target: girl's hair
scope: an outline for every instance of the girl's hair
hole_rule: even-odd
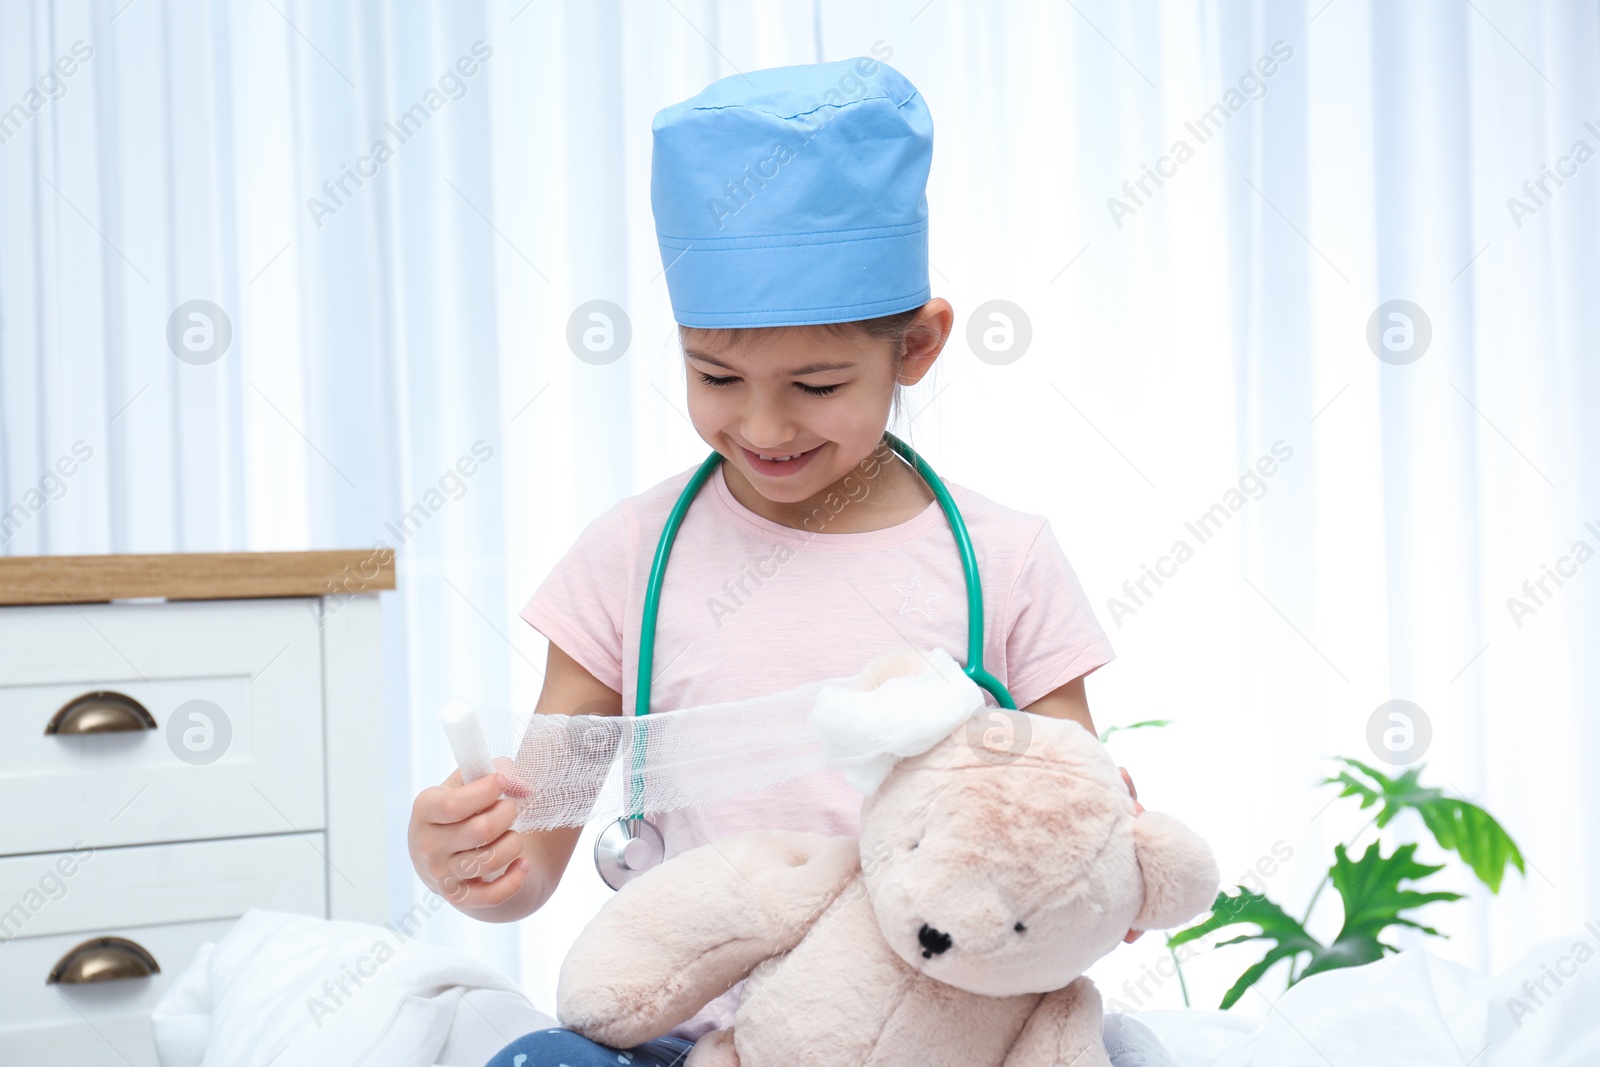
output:
[[[702,335],[716,337],[722,346],[730,346],[748,340],[755,346],[772,337],[777,330],[799,329],[816,331],[834,338],[883,340],[889,342],[895,376],[900,373],[913,323],[921,306],[904,311],[869,319],[801,326],[761,327],[736,327],[698,330]],[[891,421],[897,420],[901,413],[904,387],[897,382],[894,389]],[[690,327],[679,326],[680,335]]]

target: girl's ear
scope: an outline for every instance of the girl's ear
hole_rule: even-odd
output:
[[[1205,840],[1170,815],[1146,810],[1135,817],[1133,827],[1136,856],[1142,875],[1145,898],[1131,926],[1136,930],[1169,929],[1191,919],[1210,908],[1219,889],[1220,873],[1211,849]]]

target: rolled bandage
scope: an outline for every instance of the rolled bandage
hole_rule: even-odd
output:
[[[478,710],[473,704],[458,698],[448,702],[439,709],[438,715],[454,757],[461,771],[464,785],[495,772],[486,735]],[[482,876],[483,882],[491,882],[501,876],[507,868],[503,867],[499,870]]]
[[[443,705],[438,713],[454,757],[462,773],[464,785],[494,772],[488,741],[477,708],[467,701],[457,698]]]

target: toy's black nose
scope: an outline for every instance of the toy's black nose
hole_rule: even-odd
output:
[[[935,955],[941,954],[950,948],[953,943],[951,936],[924,923],[920,928],[918,939],[923,948],[923,958],[930,958]]]

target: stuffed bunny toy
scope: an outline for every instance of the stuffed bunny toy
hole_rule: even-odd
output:
[[[558,978],[557,1015],[564,1026],[602,1044],[624,1049],[665,1034],[743,979],[734,1025],[700,1037],[686,1067],[788,1067],[793,1064],[940,1067],[1107,1067],[1100,996],[1083,971],[1122,942],[1127,929],[1169,929],[1207,910],[1218,890],[1219,871],[1207,843],[1167,814],[1139,811],[1106,748],[1077,722],[985,706],[982,692],[943,649],[905,649],[875,658],[851,685],[825,688],[812,715],[829,760],[865,793],[858,839],[788,831],[749,831],[694,848],[641,875],[608,900],[571,949]]]

